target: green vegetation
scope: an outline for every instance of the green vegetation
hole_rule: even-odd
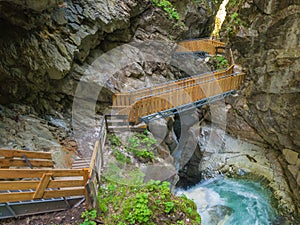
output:
[[[130,168],[123,168],[116,164],[112,162],[108,165],[108,166],[104,172],[103,176],[108,180],[117,182],[121,184],[132,185],[130,186],[139,185],[143,183],[144,173],[141,172],[139,168],[134,168],[136,167]]]
[[[215,56],[214,56],[210,58],[210,62],[215,68],[216,69],[223,69],[228,67],[229,65],[228,60],[223,56],[217,55]]]
[[[229,26],[227,27],[227,31],[229,35],[232,35],[234,33],[235,27],[235,26],[239,26],[241,24],[241,20],[242,19],[238,18],[238,13],[237,12],[233,13],[230,17]]]
[[[179,21],[180,17],[176,9],[172,3],[167,0],[152,0],[152,3],[156,6],[162,8],[164,11],[168,13],[168,16],[170,20],[175,19],[173,20]]]
[[[113,153],[117,161],[121,163],[130,163],[130,157],[125,155],[125,154],[120,151],[120,148],[126,149],[127,153],[129,154],[133,154],[134,157],[140,161],[146,163],[144,162],[149,162],[154,160],[154,153],[151,151],[155,148],[156,140],[153,138],[149,137],[147,132],[142,133],[144,134],[138,134],[138,133],[133,135],[128,138],[127,144],[125,143],[123,144],[120,140],[115,134],[111,134],[108,138],[112,147]]]
[[[120,147],[122,144],[121,140],[114,134],[109,134],[108,136],[108,140],[109,140],[112,146],[116,146]]]
[[[97,217],[97,211],[94,209],[90,210],[86,210],[85,212],[83,212],[81,216],[84,220],[84,222],[79,225],[94,225],[98,224],[94,221]]]
[[[136,224],[144,225],[167,224],[189,224],[198,225],[201,221],[200,217],[196,210],[196,206],[194,202],[184,197],[175,196],[171,193],[168,182],[151,181],[146,184],[138,186],[131,186],[119,184],[112,181],[106,180],[106,184],[101,187],[99,191],[99,202],[101,213],[99,216],[101,220],[104,224],[115,224],[119,225]]]
[[[145,133],[143,134],[136,134],[132,136],[128,139],[128,146],[126,146],[127,151],[133,153],[133,154],[139,161],[146,162],[153,161],[154,159],[154,155],[152,151],[151,153],[151,147],[155,147],[156,141],[154,138],[149,138]]]
[[[137,164],[129,161],[135,159],[137,162],[148,163],[154,162],[157,141],[146,131],[143,133],[136,133],[121,140],[118,136],[111,134],[107,137],[110,142],[113,155],[116,160],[109,163],[103,173],[102,178],[102,185],[99,190],[98,200],[100,213],[97,218],[105,224],[128,225],[132,224],[147,225],[165,224],[168,225],[180,225],[184,224],[191,225],[199,225],[201,221],[199,214],[197,212],[195,203],[184,196],[182,197],[175,196],[171,193],[168,182],[155,181],[151,181],[147,183],[143,183],[145,174],[135,165]],[[86,212],[84,225],[93,223],[93,216]]]

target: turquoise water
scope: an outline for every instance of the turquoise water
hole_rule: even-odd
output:
[[[257,182],[252,181],[218,178],[214,178],[199,184],[187,190],[178,190],[177,195],[184,194],[196,202],[198,210],[202,219],[202,225],[263,225],[272,224],[275,219],[275,211],[270,204],[270,192]]]

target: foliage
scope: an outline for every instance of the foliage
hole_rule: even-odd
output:
[[[120,147],[122,144],[122,143],[118,137],[114,134],[109,134],[108,137],[109,142],[110,140],[111,145]]]
[[[143,162],[147,162],[155,160],[154,159],[154,154],[151,150],[152,146],[153,148],[156,143],[156,139],[150,137],[149,138],[147,133],[142,133],[144,134],[136,134],[131,136],[128,140],[128,144],[126,147],[126,148],[128,152],[132,152],[136,158]]]
[[[101,213],[99,216],[104,223],[105,224],[116,224],[120,225],[133,224],[147,225],[164,224],[189,224],[198,225],[201,221],[200,217],[196,210],[196,206],[194,202],[186,198],[185,196],[181,197],[175,196],[171,193],[168,182],[151,181],[146,184],[137,186],[130,186],[124,185],[107,180],[106,179],[106,184],[101,187],[99,191],[99,201]],[[102,210],[104,204],[106,210]]]
[[[98,224],[94,221],[92,220],[95,220],[97,217],[97,213],[96,209],[91,209],[93,210],[86,210],[84,213],[83,211],[81,216],[84,220],[84,222],[79,225],[94,225]]]
[[[161,8],[166,12],[168,13],[168,16],[170,20],[172,19],[176,19],[174,20],[179,21],[180,17],[176,9],[173,5],[172,3],[167,0],[152,0],[152,3],[156,6]]]
[[[227,32],[229,36],[233,36],[237,31],[238,29],[236,28],[242,26],[247,27],[247,23],[243,20],[241,19],[239,13],[238,15],[238,11],[241,7],[244,1],[242,0],[229,0],[229,1],[226,7],[227,7],[228,14],[230,14],[227,25]]]
[[[129,156],[125,156],[125,154],[124,154],[118,149],[117,149],[113,146],[112,145],[113,154],[117,161],[121,163],[127,163],[127,164],[131,163],[130,157]]]
[[[223,56],[217,55],[210,58],[210,63],[213,64],[216,69],[220,69],[227,68],[229,65],[228,60]]]
[[[122,163],[126,163],[128,164],[131,162],[130,157],[125,155],[120,149],[121,148],[126,149],[127,153],[131,153],[133,154],[135,158],[142,162],[146,162],[153,161],[154,159],[154,154],[151,150],[155,147],[156,141],[157,140],[153,138],[148,136],[148,132],[146,130],[145,132],[141,134],[137,133],[133,135],[128,138],[128,143],[122,143],[118,137],[114,134],[109,135],[108,139],[109,139],[114,156],[118,162]]]

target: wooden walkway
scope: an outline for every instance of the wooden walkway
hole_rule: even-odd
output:
[[[103,153],[107,132],[121,127],[128,130],[128,123],[130,129],[146,129],[142,127],[135,126],[141,121],[147,122],[158,115],[163,117],[168,116],[191,107],[197,107],[215,101],[220,100],[238,90],[245,76],[243,73],[235,73],[233,64],[226,69],[203,74],[196,75],[186,78],[150,87],[137,90],[133,92],[120,93],[113,95],[113,109],[118,111],[118,115],[112,115],[104,116],[101,125],[100,139],[96,141],[92,157],[89,159],[78,159],[73,165],[73,169],[55,169],[53,161],[50,153],[23,151],[25,150],[12,150],[0,149],[0,219],[48,212],[62,210],[77,204],[80,199],[86,199],[89,206],[99,209],[97,198],[100,184],[101,173],[103,162]],[[212,55],[225,52],[225,43],[204,39],[202,40],[196,40],[180,42],[176,53],[182,54],[189,52],[203,52]]]
[[[234,73],[234,65],[232,65],[226,69],[209,73],[199,74],[183,79],[177,80],[151,87],[143,88],[132,92],[118,93],[113,96],[113,109],[118,111],[118,114],[123,115],[128,115],[128,121],[131,123],[137,124],[142,121],[148,122],[147,116],[150,115],[152,119],[156,116],[162,116],[162,112],[170,111],[175,114],[181,107],[205,100],[216,99],[218,100],[239,89],[240,86],[244,79],[245,73]],[[181,53],[185,51],[198,52],[205,51],[209,54],[216,54],[219,50],[220,47],[223,51],[225,47],[224,43],[206,39],[196,40],[179,42],[177,52]],[[199,104],[194,104],[195,106],[199,106]],[[168,113],[163,115],[169,115]]]

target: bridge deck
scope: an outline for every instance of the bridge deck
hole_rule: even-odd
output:
[[[233,69],[235,65],[232,65],[226,69],[197,75],[182,79],[173,81],[150,87],[139,89],[135,91],[115,94],[113,97],[113,109],[120,111],[117,113],[128,115],[128,121],[137,124],[141,121],[148,122],[150,118],[154,118],[155,116],[163,116],[173,114],[189,105],[199,106],[199,103],[203,104],[211,100],[216,99],[220,100],[220,95],[223,98],[238,89],[244,79],[245,74],[241,73],[234,73]],[[219,50],[224,51],[225,47],[224,43],[208,39],[198,40],[184,41],[179,43],[176,52],[180,53],[204,51],[210,54],[216,54]]]

